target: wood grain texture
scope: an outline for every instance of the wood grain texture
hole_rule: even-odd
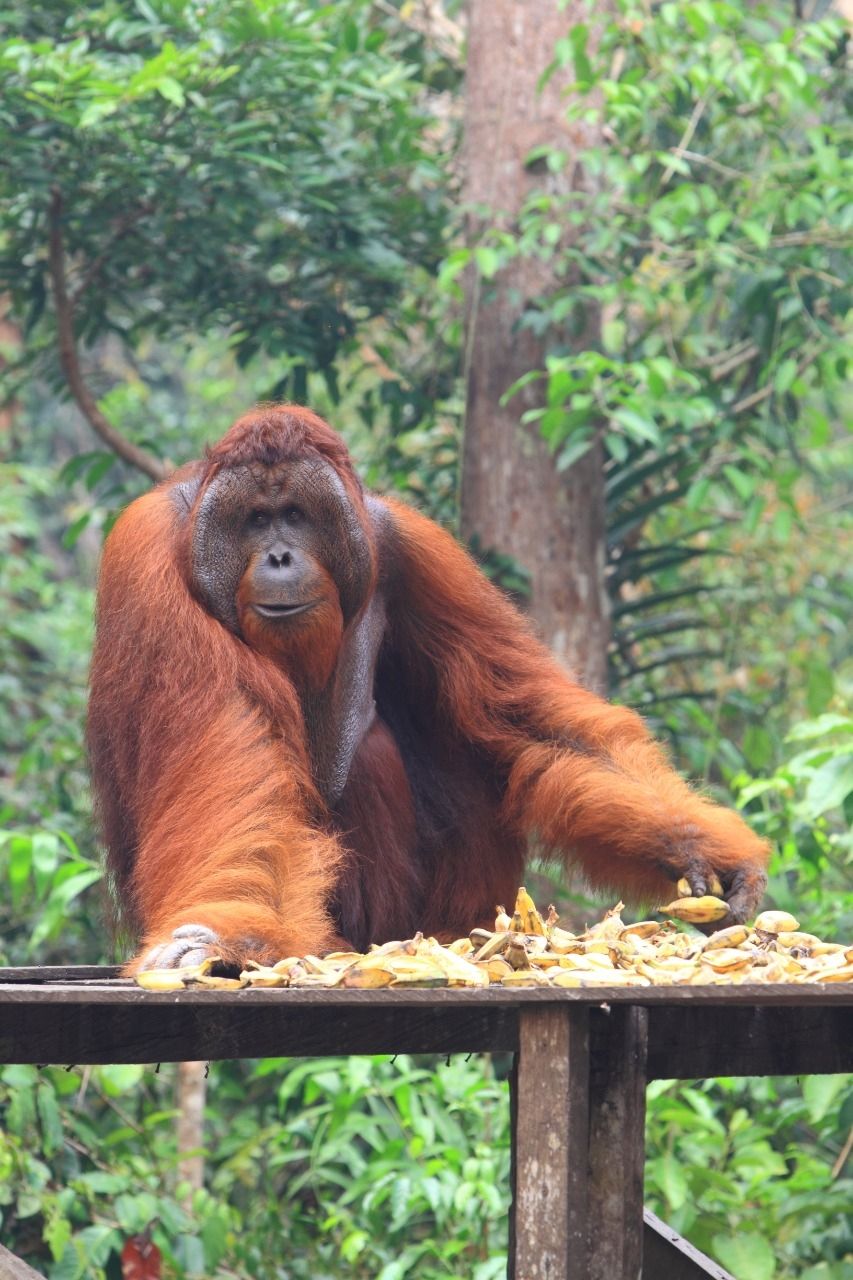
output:
[[[841,1072],[853,1070],[853,985],[831,984],[824,987],[636,988],[581,990],[458,989],[375,991],[257,989],[150,992],[125,982],[11,983],[0,985],[0,1063],[84,1063],[204,1060],[273,1055],[303,1056],[352,1053],[516,1051],[520,1011],[548,1008],[649,1008],[648,1078],[696,1078],[719,1075]]]
[[[643,1242],[642,1219],[644,1181],[646,1069],[648,1030],[648,1010],[639,1007],[623,1006],[593,1014],[593,1047],[590,1072],[589,1199],[588,1280],[638,1280],[643,1264]]]
[[[704,1007],[685,1010],[677,1006],[650,1008],[648,1077],[689,1079],[720,1076],[831,1074],[853,1071],[853,990],[848,990],[845,1001],[826,1007],[805,1000],[798,1004]]]
[[[0,1280],[45,1280],[43,1274],[36,1271],[23,1261],[0,1244]]]
[[[519,1045],[513,1140],[515,1152],[513,1199],[513,1280],[569,1280],[582,1275],[588,1229],[586,1156],[589,1130],[589,1012],[582,1007],[547,1006],[537,1009],[526,1009],[520,1014]]]
[[[100,983],[120,978],[121,966],[94,965],[48,966],[36,966],[0,967],[0,984],[18,983],[41,984],[65,982],[96,982]]]
[[[532,383],[504,404],[503,395],[526,372],[544,367],[548,345],[532,326],[519,323],[531,301],[554,291],[553,259],[529,253],[509,262],[493,280],[483,280],[472,271],[467,278],[466,407],[461,484],[462,536],[509,555],[530,574],[530,611],[553,653],[600,693],[606,689],[609,610],[604,581],[604,490],[601,448],[598,442],[567,471],[558,471],[555,455],[539,434],[538,424],[521,422],[523,413],[543,404],[542,384]],[[550,0],[472,0],[469,9],[463,160],[468,242],[477,246],[486,224],[514,233],[522,207],[535,191],[565,200],[576,189],[590,190],[593,178],[581,165],[581,151],[601,141],[595,124],[586,120],[567,121],[566,110],[571,74],[559,68],[543,87],[540,79],[553,60],[555,46],[578,23],[588,24],[590,47],[594,47],[604,6],[574,0],[559,8]],[[598,310],[587,298],[559,338],[580,350],[598,344]],[[530,153],[545,145],[563,153],[567,161],[559,172],[549,171],[542,160],[530,163]],[[563,235],[571,235],[564,218]]]

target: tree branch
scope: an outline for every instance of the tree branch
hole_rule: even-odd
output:
[[[57,321],[60,359],[67,383],[76,403],[96,434],[122,459],[156,481],[161,481],[169,474],[170,468],[127,439],[117,431],[102,412],[82,375],[74,332],[73,305],[68,295],[61,221],[62,217],[62,195],[58,187],[52,191],[49,215],[49,269]]]
[[[710,101],[710,91],[700,97],[695,104],[693,111],[680,141],[672,151],[673,157],[679,159],[685,156],[686,152],[701,118]],[[671,163],[666,169],[661,179],[661,188],[666,187],[675,172],[675,163]]]
[[[732,406],[730,411],[733,416],[739,415],[772,396],[775,391],[775,384],[771,383],[739,400]],[[798,363],[794,379],[799,378],[802,374],[817,358],[822,351],[818,348],[810,352]]]
[[[87,268],[76,288],[70,295],[70,301],[72,308],[76,306],[100,272],[116,244],[133,229],[136,223],[148,215],[153,210],[153,204],[146,202],[127,213],[117,221],[114,233],[101,253],[96,256]]]

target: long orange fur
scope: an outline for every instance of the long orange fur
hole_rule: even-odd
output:
[[[675,772],[636,714],[609,704],[572,681],[536,637],[529,623],[484,576],[448,533],[398,501],[372,499],[378,518],[367,521],[360,487],[341,439],[306,410],[284,405],[242,418],[201,464],[208,478],[224,466],[313,452],[334,467],[371,534],[388,615],[385,651],[394,656],[425,759],[407,754],[380,719],[368,733],[352,765],[350,788],[335,814],[327,810],[312,779],[298,689],[308,651],[268,644],[250,629],[236,636],[206,611],[191,589],[188,553],[190,521],[180,519],[171,493],[182,474],[130,505],[107,540],[101,574],[88,736],[99,809],[112,871],[127,914],[141,935],[141,956],[187,924],[201,923],[219,936],[226,961],[317,952],[334,942],[342,902],[358,901],[357,917],[370,940],[419,924],[435,933],[453,933],[484,921],[520,882],[528,836],[578,867],[592,885],[641,901],[661,901],[681,861],[698,852],[719,874],[743,869],[757,899],[768,849],[738,816],[697,795]],[[332,598],[313,620],[312,645],[324,656],[318,670],[328,674],[341,639],[341,614]],[[415,775],[434,776],[442,778],[430,844],[417,818],[431,798]]]

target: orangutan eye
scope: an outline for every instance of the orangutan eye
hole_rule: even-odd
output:
[[[284,509],[283,516],[287,523],[293,525],[297,525],[303,522],[305,518],[304,512],[298,506],[290,505]]]
[[[264,528],[270,523],[270,517],[267,511],[260,509],[256,509],[250,512],[249,523],[252,527],[259,528]]]

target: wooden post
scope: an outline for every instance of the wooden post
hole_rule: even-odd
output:
[[[513,1182],[509,1269],[510,1280],[586,1280],[588,1104],[589,1082],[589,1015],[586,1007],[567,1004],[559,1006],[529,1007],[519,1011],[519,1047],[512,1098]]]
[[[643,1200],[648,1010],[637,1006],[609,1006],[592,1014],[591,1029],[589,1151],[589,1201],[588,1280],[640,1280],[643,1263]]]

